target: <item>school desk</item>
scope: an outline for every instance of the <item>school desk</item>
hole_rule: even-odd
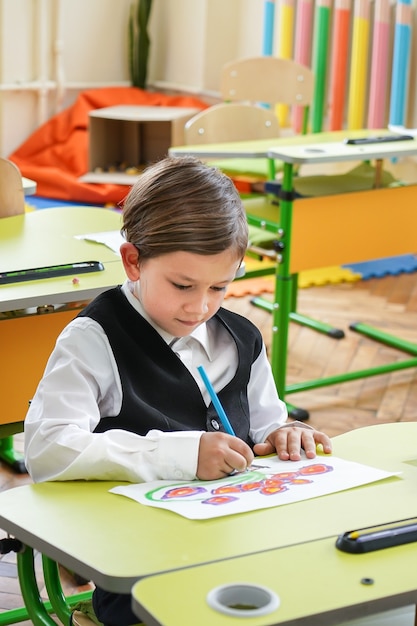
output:
[[[44,279],[6,284],[0,284],[0,341],[2,356],[2,371],[0,379],[0,392],[2,400],[2,409],[0,415],[0,458],[13,465],[18,471],[23,471],[21,459],[14,452],[10,436],[22,430],[23,421],[31,398],[42,375],[47,360],[59,333],[85,303],[103,290],[123,282],[123,270],[119,257],[109,248],[103,245],[74,238],[79,235],[120,229],[120,214],[112,210],[89,207],[61,207],[35,211],[0,219],[0,273],[17,270],[94,260],[102,262],[105,269],[99,272]],[[77,284],[73,284],[73,277],[79,278]]]
[[[377,179],[373,190],[299,199],[294,198],[293,166],[304,164],[325,164],[344,161],[377,160],[376,175],[378,179],[384,158],[398,158],[417,154],[417,140],[362,144],[348,144],[338,141],[323,141],[302,145],[278,145],[269,151],[269,157],[281,159],[284,163],[282,188],[279,195],[280,199],[281,256],[277,268],[274,304],[255,299],[255,303],[272,312],[273,322],[272,355],[271,360],[277,386],[283,398],[288,394],[390,372],[417,366],[417,345],[376,329],[358,321],[351,324],[350,329],[412,356],[407,359],[393,361],[384,365],[286,386],[286,366],[288,335],[288,324],[291,312],[291,303],[295,303],[296,287],[290,277],[302,270],[352,263],[416,252],[415,230],[417,223],[416,205],[417,187],[413,185],[388,188],[379,188]],[[289,410],[293,416],[305,417],[307,412],[289,405]]]
[[[133,587],[133,610],[147,626],[185,626],[190,615],[197,626],[235,626],[239,621],[246,626],[333,626],[354,619],[377,614],[401,607],[407,607],[410,614],[407,624],[414,623],[411,605],[415,605],[417,597],[417,575],[415,571],[417,548],[415,543],[359,555],[347,554],[335,549],[335,536],[264,552],[157,575],[140,580]],[[217,603],[211,602],[212,595]],[[237,606],[231,613],[227,611]]]
[[[191,154],[203,158],[267,157],[273,162],[276,158],[284,162],[283,181],[279,196],[279,216],[277,208],[276,223],[266,227],[275,232],[280,246],[276,274],[274,301],[269,302],[260,297],[252,299],[254,304],[272,312],[272,334],[271,362],[278,391],[283,399],[289,394],[328,385],[417,366],[417,346],[359,323],[352,325],[351,329],[412,355],[411,359],[373,368],[291,385],[286,385],[288,330],[289,322],[294,321],[339,339],[344,337],[344,332],[300,314],[296,311],[297,291],[296,275],[301,271],[370,260],[416,252],[415,231],[417,220],[415,209],[416,186],[398,186],[391,188],[378,188],[383,158],[398,158],[417,154],[417,140],[351,145],[344,144],[344,139],[392,134],[387,131],[361,130],[321,133],[278,139],[273,147],[270,140],[171,148],[172,155]],[[325,165],[334,162],[376,160],[375,189],[351,193],[294,199],[294,165],[318,163]],[[291,416],[301,419],[308,419],[308,412],[287,402]]]
[[[64,623],[68,623],[68,607],[57,580],[56,561],[106,589],[129,594],[134,583],[142,578],[239,557],[259,554],[335,537],[351,529],[412,517],[416,514],[415,495],[417,488],[417,422],[378,425],[356,430],[334,438],[334,454],[348,460],[360,462],[401,474],[375,483],[314,499],[247,513],[198,521],[188,519],[168,511],[142,505],[126,497],[108,493],[114,482],[51,482],[14,488],[0,493],[0,527],[20,540],[27,548],[17,556],[22,593],[33,624],[53,625],[39,599],[33,568],[33,550],[39,550],[44,556],[45,577],[50,600]],[[417,592],[417,577],[413,578]]]

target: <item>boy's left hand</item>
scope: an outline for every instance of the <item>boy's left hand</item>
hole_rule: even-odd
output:
[[[324,433],[313,429],[293,426],[295,427],[286,427],[277,429],[268,435],[267,440],[263,443],[255,444],[253,449],[255,454],[261,456],[276,453],[281,460],[299,461],[301,458],[301,449],[304,449],[307,458],[314,458],[316,455],[316,448],[318,444],[322,444],[323,452],[327,454],[331,453],[332,449],[330,438]]]

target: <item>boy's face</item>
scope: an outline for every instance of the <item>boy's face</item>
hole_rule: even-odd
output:
[[[139,264],[136,279],[140,278],[140,301],[149,317],[161,328],[170,334],[177,337],[187,336],[197,327],[211,318],[217,311],[223,302],[227,286],[235,277],[240,261],[229,249],[219,254],[206,256],[188,252],[178,251],[147,260]],[[134,279],[128,272],[129,278]]]

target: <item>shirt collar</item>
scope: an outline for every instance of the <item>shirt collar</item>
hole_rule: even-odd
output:
[[[134,294],[134,284],[132,281],[126,280],[122,286],[122,291],[129,302],[135,309],[158,333],[169,346],[176,338],[159,327],[148,315],[145,311],[141,303]],[[178,339],[173,345],[173,349],[180,346],[182,341],[183,345],[185,345],[190,337],[199,343],[205,351],[209,360],[212,361],[212,352],[210,338],[210,331],[209,326],[211,326],[210,322],[199,325],[190,335]]]

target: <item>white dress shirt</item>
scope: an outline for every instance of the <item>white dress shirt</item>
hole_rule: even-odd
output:
[[[112,429],[102,433],[93,433],[102,416],[117,416],[121,408],[122,398],[121,382],[115,360],[107,337],[100,325],[89,317],[79,317],[70,322],[58,338],[25,420],[25,459],[28,470],[34,481],[87,479],[124,480],[136,482],[160,479],[195,479],[201,431],[163,432],[152,429],[145,437],[120,429]],[[219,391],[232,379],[236,371],[238,355],[234,340],[223,326],[214,318],[199,327],[188,336],[179,339],[171,336],[153,323],[146,314],[134,293],[136,285],[126,281],[121,289],[129,302],[157,331],[178,356],[196,380],[207,406],[211,400],[196,368],[202,364],[215,390]],[[248,389],[248,398],[251,424],[250,435],[255,443],[263,442],[270,432],[283,425],[287,418],[286,405],[279,399],[264,345],[260,354],[252,366]]]

